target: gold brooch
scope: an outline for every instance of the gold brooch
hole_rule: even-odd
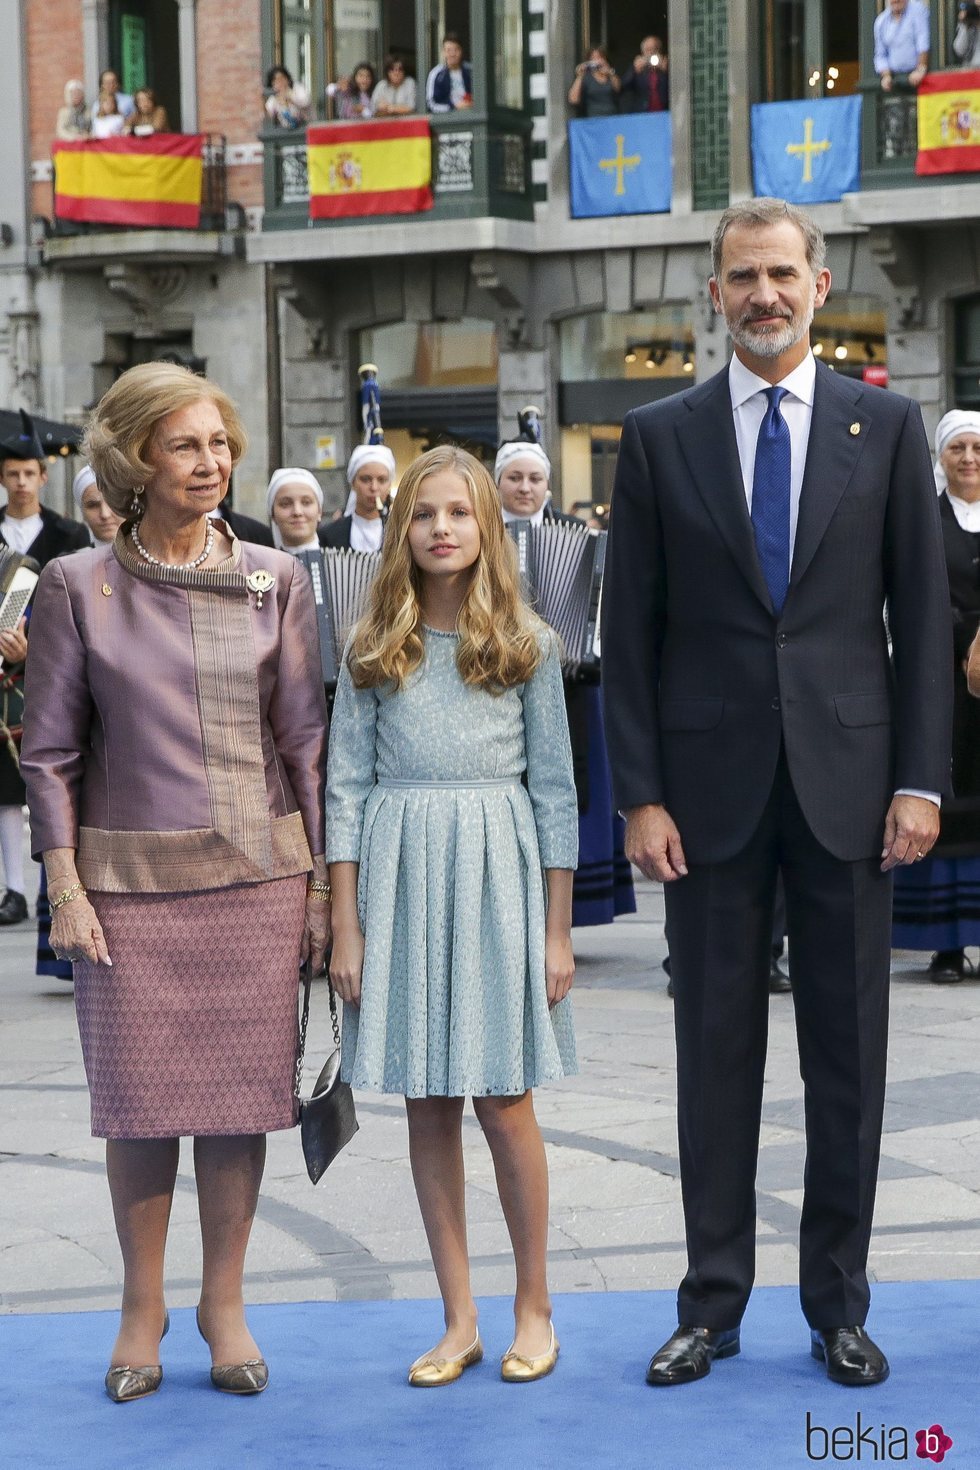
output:
[[[853,436],[857,436],[861,431],[861,427],[860,423],[856,422],[850,425],[849,433]]]
[[[102,585],[101,590],[103,596],[108,597],[112,595],[113,589],[109,584],[104,582]]]
[[[264,595],[270,591],[275,585],[276,579],[271,573],[264,569],[258,569],[249,575],[246,581],[247,588],[256,594],[256,603],[258,610],[262,608]]]

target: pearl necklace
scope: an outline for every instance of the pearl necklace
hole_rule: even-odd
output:
[[[215,534],[213,521],[209,519],[204,549],[198,557],[188,563],[178,564],[172,564],[164,562],[146,550],[140,539],[136,522],[132,525],[131,534],[133,544],[140,557],[149,564],[174,570],[190,570],[195,569],[202,565],[209,557],[213,548]]]

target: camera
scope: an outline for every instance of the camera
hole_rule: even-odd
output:
[[[659,66],[661,61],[659,54],[654,53],[648,57],[648,65],[652,68]],[[975,5],[973,8],[976,9]]]
[[[587,63],[587,69],[595,71],[603,65],[603,63],[597,60],[589,60]]]

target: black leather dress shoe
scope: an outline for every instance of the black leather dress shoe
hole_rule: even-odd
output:
[[[961,948],[937,952],[933,955],[929,967],[929,978],[934,983],[957,983],[973,973],[973,967]]]
[[[28,919],[28,908],[24,895],[14,890],[7,889],[0,905],[0,925],[10,925]]]
[[[646,1383],[656,1386],[669,1386],[696,1381],[708,1375],[713,1359],[732,1357],[740,1352],[739,1329],[716,1331],[710,1329],[681,1325],[650,1361],[646,1376]]]
[[[771,961],[769,981],[769,993],[775,994],[791,993],[792,987],[790,978],[778,963],[778,959],[774,957]]]
[[[671,962],[669,953],[662,962],[662,968],[668,977],[667,989],[666,992],[669,998],[673,998],[674,993],[671,972]]]
[[[883,1382],[889,1375],[889,1365],[884,1355],[861,1326],[811,1331],[811,1354],[815,1359],[825,1361],[828,1376],[832,1381],[847,1386],[870,1386]]]

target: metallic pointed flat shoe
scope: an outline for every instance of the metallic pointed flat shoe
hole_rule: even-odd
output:
[[[268,1366],[263,1358],[253,1360],[247,1360],[240,1364],[216,1366],[212,1367],[210,1375],[213,1386],[223,1392],[242,1395],[261,1393],[267,1386],[269,1378]]]
[[[556,1366],[560,1350],[560,1346],[551,1323],[551,1337],[549,1349],[543,1354],[533,1357],[526,1357],[515,1353],[513,1344],[501,1360],[501,1377],[505,1382],[522,1383],[534,1381],[550,1374]]]
[[[466,1369],[479,1363],[485,1354],[478,1334],[472,1344],[461,1354],[450,1357],[433,1357],[431,1353],[423,1355],[412,1364],[408,1373],[408,1381],[411,1386],[441,1386],[456,1381]]]
[[[151,1365],[135,1368],[129,1365],[120,1365],[109,1369],[105,1377],[105,1388],[108,1396],[115,1402],[125,1402],[148,1396],[158,1391],[162,1383],[163,1375],[162,1365]],[[164,1324],[160,1341],[166,1336],[170,1325],[169,1312],[165,1312]]]

